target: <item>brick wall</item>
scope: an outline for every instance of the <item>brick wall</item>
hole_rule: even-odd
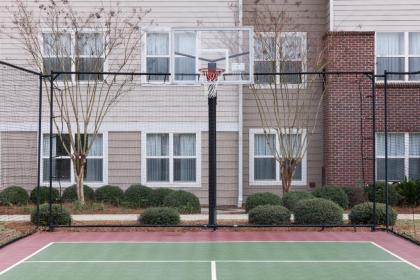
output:
[[[371,96],[372,84],[370,79],[364,75],[347,74],[349,75],[328,76],[327,91],[324,106],[324,180],[325,184],[348,185],[355,185],[371,182],[373,177],[372,150],[373,143],[372,138],[372,100]],[[330,71],[373,71],[375,59],[374,44],[374,32],[331,32],[325,36],[327,68]],[[388,132],[420,132],[420,84],[390,83],[388,87]],[[384,86],[378,83],[376,93],[376,131],[384,131]]]

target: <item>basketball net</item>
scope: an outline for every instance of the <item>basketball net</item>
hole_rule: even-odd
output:
[[[215,69],[203,68],[199,70],[204,78],[205,79],[204,84],[207,90],[208,96],[208,98],[213,98],[217,97],[217,88],[219,80],[219,78],[224,71],[223,69],[218,69],[220,68]]]

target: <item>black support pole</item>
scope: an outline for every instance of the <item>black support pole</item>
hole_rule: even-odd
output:
[[[42,139],[42,123],[41,125],[42,117],[42,94],[43,88],[42,86],[43,78],[40,74],[39,77],[39,97],[38,128],[38,138],[37,157],[38,155],[37,162],[37,187],[36,208],[36,226],[39,226],[40,222],[39,213],[40,195],[41,171],[41,151]]]
[[[217,96],[209,96],[208,101],[208,107],[209,129],[208,134],[209,156],[209,162],[208,160],[209,168],[208,190],[209,202],[209,226],[215,229],[217,224],[216,217],[216,207],[217,203],[216,201],[217,193],[216,189],[217,183],[217,166],[216,143],[217,138],[216,131],[216,118]]]
[[[373,171],[372,169],[373,196],[373,205],[372,222],[373,228],[372,226],[372,231],[376,231],[377,218],[376,213],[376,78],[373,74],[372,77],[372,81],[371,79],[372,85],[372,165]]]
[[[54,83],[55,75],[53,71],[51,72],[50,83],[50,121],[49,126],[50,124],[49,133],[49,196],[48,200],[49,204],[49,213],[48,224],[50,229],[52,229],[52,196],[53,173],[53,152],[52,154],[53,148],[53,122],[54,114],[53,110],[54,94],[53,95]]]
[[[388,107],[388,94],[387,90],[388,74],[386,70],[384,72],[384,122],[385,152],[385,204],[386,208],[385,211],[386,219],[385,223],[387,232],[389,229],[389,198],[388,177]]]

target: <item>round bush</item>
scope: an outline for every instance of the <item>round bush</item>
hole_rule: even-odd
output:
[[[150,188],[139,184],[134,184],[136,185],[131,185],[124,193],[124,201],[125,205],[131,208],[144,208],[150,206],[151,206],[152,192],[154,191]]]
[[[178,211],[174,208],[164,207],[158,207],[154,208],[151,208],[145,209],[143,213],[139,217],[139,221],[144,224],[151,225],[175,225],[180,223],[180,215]]]
[[[4,190],[0,192],[0,204],[7,205],[19,205],[19,206],[28,204],[29,200],[29,196],[26,190],[21,187],[17,186],[11,186],[4,189]]]
[[[368,201],[367,196],[363,188],[359,187],[343,187],[343,189],[346,193],[348,197],[349,203],[349,207],[352,207],[358,204],[363,203]]]
[[[50,188],[46,186],[41,186],[39,189],[39,202],[40,204],[47,203],[49,202],[50,190]],[[56,188],[52,188],[52,190],[51,201],[54,203],[58,201],[59,201],[60,196],[59,192]],[[37,202],[37,195],[38,191],[36,186],[31,192],[30,195],[30,199],[35,205]]]
[[[62,196],[62,200],[66,202],[73,202],[77,200],[76,185],[73,185],[64,189]],[[90,187],[86,185],[83,186],[84,196],[86,201],[94,201],[95,197],[94,190]]]
[[[294,191],[286,193],[285,193],[282,199],[283,203],[284,206],[288,209],[293,212],[295,207],[298,202],[302,200],[315,198],[312,194],[308,192],[303,192]]]
[[[70,225],[71,223],[71,216],[69,211],[60,205],[55,204],[53,205],[52,206],[52,224],[55,225]],[[39,210],[39,225],[42,226],[48,226],[49,224],[49,205],[47,204],[41,204]],[[38,223],[37,222],[37,211],[38,210],[34,209],[31,214],[31,222],[34,224]]]
[[[262,225],[278,225],[289,224],[291,215],[290,211],[286,208],[282,206],[274,205],[261,205],[254,208],[249,211],[249,223],[257,224]]]
[[[398,193],[394,184],[390,185],[388,185],[388,197],[389,205],[394,206],[398,204],[401,199],[401,197]],[[381,182],[377,182],[376,185],[376,202],[381,203],[385,203],[385,183]],[[374,191],[373,184],[369,184],[365,189],[366,192],[368,196],[369,201],[373,202],[374,197]]]
[[[348,196],[347,195],[345,191],[340,187],[334,186],[324,186],[317,189],[312,194],[316,197],[325,199],[330,200],[334,202],[343,208],[348,208],[349,202]]]
[[[115,206],[119,206],[123,200],[124,194],[124,193],[120,187],[111,185],[106,185],[96,189],[95,194],[96,200],[99,202],[107,203],[111,204]]]
[[[246,212],[248,212],[254,208],[261,205],[277,205],[281,206],[282,202],[281,198],[277,195],[276,195],[272,193],[267,192],[263,193],[256,193],[248,197],[246,201],[245,206]]]
[[[175,191],[171,193],[165,197],[163,205],[167,207],[172,207],[177,209],[180,213],[185,214],[192,214],[199,213],[201,212],[201,208],[199,200],[194,194],[185,191],[179,190],[180,191]]]
[[[366,203],[359,204],[353,207],[349,215],[349,219],[352,224],[370,224],[374,221],[372,216],[373,212],[373,202],[364,202]],[[386,209],[385,204],[377,203],[376,206],[376,216],[377,224],[385,225],[386,221]],[[392,208],[388,206],[389,216],[389,225],[395,225],[397,218],[397,213]]]
[[[151,205],[155,207],[158,207],[163,206],[165,198],[174,191],[174,190],[167,188],[156,188],[158,189],[154,189],[151,196]]]
[[[295,216],[295,223],[299,224],[318,225],[339,225],[343,223],[343,209],[337,204],[329,200],[321,198],[313,198],[315,199],[302,200],[298,202],[294,210]]]

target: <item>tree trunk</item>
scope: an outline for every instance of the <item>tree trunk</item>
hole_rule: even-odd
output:
[[[294,173],[296,166],[295,160],[280,161],[280,170],[282,185],[283,194],[287,193],[290,191],[292,183]]]
[[[74,168],[76,183],[76,191],[77,197],[79,202],[83,205],[85,204],[84,189],[84,177],[85,161],[85,157],[83,156],[75,156],[74,164]]]

